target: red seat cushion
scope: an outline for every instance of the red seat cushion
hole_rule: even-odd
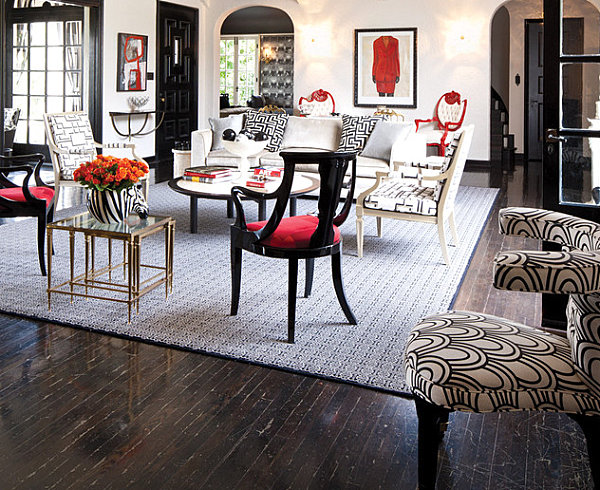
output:
[[[29,187],[29,190],[34,197],[38,199],[42,199],[46,200],[46,207],[48,207],[54,195],[55,191],[52,188],[32,186],[34,187]],[[25,196],[21,187],[10,188],[0,189],[0,196],[5,198],[11,200],[19,202],[26,202]]]
[[[289,248],[302,249],[309,248],[310,239],[316,228],[318,223],[318,217],[310,215],[302,215],[282,219],[279,225],[273,234],[260,243],[275,248]],[[247,223],[247,229],[251,231],[256,231],[262,228],[266,225],[267,221]],[[340,233],[338,227],[334,226],[334,244],[340,241]]]

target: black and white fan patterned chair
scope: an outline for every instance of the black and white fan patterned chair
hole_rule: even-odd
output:
[[[419,488],[434,488],[437,474],[437,453],[450,412],[455,410],[473,412],[522,411],[526,410],[564,412],[577,421],[585,434],[595,488],[600,487],[600,224],[556,212],[527,208],[507,208],[500,211],[499,220],[501,233],[536,238],[561,244],[564,251],[514,251],[497,253],[494,262],[494,287],[505,290],[569,294],[567,339],[501,318],[474,312],[454,311],[427,317],[414,327],[407,344],[405,362],[406,380],[414,395],[419,422]]]

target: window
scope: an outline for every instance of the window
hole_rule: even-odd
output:
[[[11,82],[8,87],[9,92],[8,105],[21,110],[19,122],[14,142],[29,145],[45,145],[45,132],[43,118],[44,112],[62,112],[83,109],[83,47],[82,43],[83,9],[74,7],[53,7],[51,16],[45,18],[33,9],[16,11],[12,24],[11,47],[10,53],[12,60]]]
[[[256,93],[258,89],[258,36],[240,36],[238,37],[222,37],[220,43],[220,93],[228,93],[231,105],[244,105],[247,99],[252,95]]]

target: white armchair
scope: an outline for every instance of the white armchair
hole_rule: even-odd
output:
[[[455,133],[443,159],[430,159],[408,162],[404,165],[396,161],[394,171],[389,174],[378,172],[376,183],[358,196],[356,204],[356,220],[358,256],[362,258],[363,252],[364,216],[375,216],[377,220],[377,236],[382,237],[382,218],[388,218],[427,222],[437,225],[444,263],[449,264],[444,228],[444,222],[448,219],[455,244],[459,243],[454,220],[454,203],[473,135],[474,125],[470,125]]]
[[[135,153],[135,143],[113,143],[103,144],[95,142],[87,113],[80,111],[76,112],[54,113],[45,113],[44,118],[47,140],[54,171],[55,202],[58,203],[60,187],[69,186],[80,186],[79,182],[73,181],[73,173],[81,163],[93,160],[97,155],[97,148],[125,148],[130,149],[133,159],[147,163]],[[149,179],[147,175],[140,180],[143,185],[144,198],[148,199]]]

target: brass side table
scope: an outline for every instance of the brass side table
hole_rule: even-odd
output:
[[[173,252],[175,221],[172,217],[150,216],[144,220],[132,215],[123,223],[113,224],[102,224],[86,212],[72,217],[56,221],[47,225],[48,265],[48,308],[51,309],[51,293],[71,295],[71,303],[75,296],[120,302],[128,304],[128,323],[130,323],[132,306],[139,312],[139,298],[159,286],[165,283],[166,298],[172,292],[173,270]],[[52,264],[53,230],[64,230],[69,232],[70,265],[70,276],[68,280],[54,286],[52,284]],[[141,264],[140,253],[142,239],[164,230],[165,266]],[[84,234],[85,252],[85,265],[83,274],[75,275],[75,236],[78,232]],[[108,238],[108,264],[96,268],[95,258],[96,238]],[[112,240],[119,240],[123,242],[123,261],[113,264]],[[153,276],[141,280],[141,268],[152,269]],[[115,269],[123,269],[123,279],[119,282]]]

